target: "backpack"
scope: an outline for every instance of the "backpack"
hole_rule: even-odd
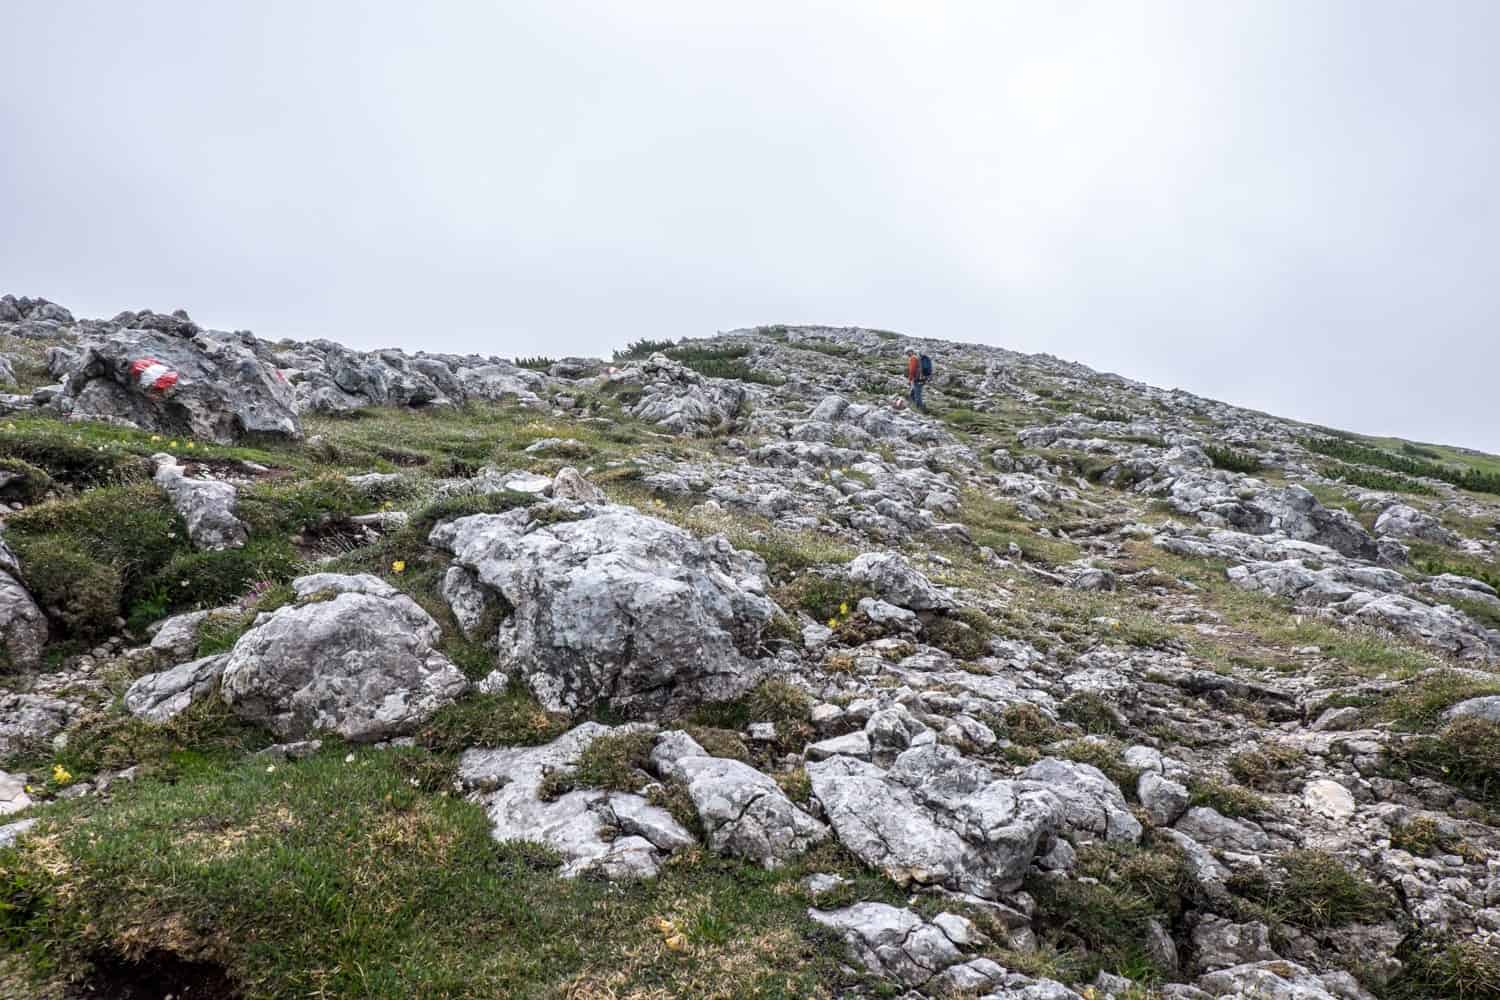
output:
[[[919,368],[921,377],[925,380],[931,377],[933,372],[933,363],[929,356],[922,354],[919,358]]]

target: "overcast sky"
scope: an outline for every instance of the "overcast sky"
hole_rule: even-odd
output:
[[[49,297],[90,318],[129,308],[185,309],[207,326],[379,346],[511,354],[605,353],[633,338],[696,336],[764,322],[859,324],[1053,354],[1151,382],[1334,426],[1500,450],[1500,182],[1500,5],[1487,0],[1024,3],[796,2],[266,2],[10,0],[5,6],[0,91],[0,291]]]

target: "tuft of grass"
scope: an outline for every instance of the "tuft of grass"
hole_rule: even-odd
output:
[[[417,734],[417,743],[438,752],[459,752],[474,747],[495,747],[513,745],[536,745],[548,742],[565,732],[569,725],[565,719],[546,713],[528,691],[512,689],[500,694],[474,694],[440,710]]]
[[[1366,709],[1365,720],[1372,722],[1381,721],[1392,722],[1400,729],[1429,732],[1438,725],[1444,712],[1454,704],[1475,697],[1500,694],[1500,674],[1492,680],[1476,679],[1471,672],[1444,669],[1426,671],[1386,693],[1384,697]]]
[[[632,732],[609,733],[594,739],[580,755],[576,767],[569,771],[555,770],[544,779],[539,795],[544,801],[551,801],[574,789],[593,788],[625,792],[639,792],[651,779],[646,772],[655,735],[650,729]]]
[[[973,660],[987,654],[989,641],[995,632],[994,622],[982,611],[972,608],[961,608],[948,615],[936,618],[926,624],[924,628],[924,636],[927,642],[960,660]]]
[[[1362,873],[1350,868],[1334,855],[1316,849],[1294,849],[1277,856],[1269,867],[1269,873],[1245,873],[1232,876],[1228,884],[1232,891],[1265,908],[1280,922],[1311,930],[1339,927],[1354,923],[1375,923],[1387,918],[1393,912],[1394,902],[1387,891],[1378,886]]]
[[[1159,843],[1145,847],[1091,844],[1078,849],[1076,878],[1032,874],[1025,883],[1037,906],[1036,924],[1046,944],[1055,952],[1070,954],[1069,966],[1074,982],[1092,979],[1099,971],[1126,972],[1135,980],[1161,981],[1172,971],[1156,967],[1144,946],[1147,922],[1154,919],[1168,929],[1179,921],[1197,892],[1190,866],[1175,844]]]
[[[1264,797],[1244,787],[1208,778],[1193,781],[1190,786],[1190,806],[1210,807],[1226,817],[1243,817],[1263,815],[1269,811],[1270,805]]]
[[[142,774],[174,780],[188,774],[212,774],[217,767],[272,742],[271,734],[238,718],[216,693],[202,698],[164,724],[148,723],[117,709],[103,709],[83,716],[69,727],[66,743],[59,748],[50,745],[27,748],[18,757],[18,763],[31,770],[44,771],[59,763],[77,779],[139,765]]]
[[[545,356],[533,356],[516,358],[514,363],[519,367],[537,371],[545,372],[555,363],[555,359]]]
[[[1036,747],[1049,745],[1065,738],[1068,731],[1042,712],[1037,706],[1029,703],[1018,703],[1009,706],[1005,709],[996,728],[998,734],[1021,746]]]
[[[1392,745],[1386,769],[1387,774],[1401,778],[1424,776],[1448,783],[1475,799],[1494,807],[1500,807],[1500,724],[1476,717],[1459,717],[1434,734],[1416,736]]]
[[[820,623],[853,614],[861,598],[874,596],[873,591],[862,585],[853,583],[839,575],[808,571],[772,591],[771,596],[782,608],[803,610]]]
[[[1472,940],[1463,940],[1434,933],[1416,935],[1402,945],[1397,954],[1403,965],[1402,970],[1383,992],[1384,1000],[1500,1000],[1500,952]]]
[[[1101,696],[1092,692],[1076,692],[1068,697],[1060,707],[1060,717],[1079,726],[1087,735],[1121,736],[1117,711]]]
[[[1237,752],[1228,758],[1227,767],[1231,774],[1241,782],[1253,788],[1264,790],[1278,790],[1305,761],[1305,754],[1296,748],[1283,744],[1273,743],[1261,748]]]
[[[1122,759],[1123,746],[1115,739],[1074,739],[1050,748],[1050,752],[1061,758],[1094,766],[1119,787],[1126,797],[1133,799],[1140,771],[1124,763]]]

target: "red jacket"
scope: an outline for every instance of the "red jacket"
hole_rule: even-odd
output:
[[[907,371],[908,380],[914,382],[919,378],[920,372],[920,362],[918,357],[914,355],[908,358]]]

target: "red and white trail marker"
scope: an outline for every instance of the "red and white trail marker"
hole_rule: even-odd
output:
[[[142,358],[131,362],[130,370],[143,392],[163,394],[170,390],[178,381],[180,374],[155,358]]]

